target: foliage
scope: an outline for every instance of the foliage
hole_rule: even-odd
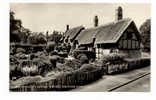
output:
[[[59,43],[63,36],[61,33],[60,35],[58,31],[53,31],[53,33],[49,36],[48,41],[54,41],[57,45]]]
[[[51,51],[50,54],[50,56],[57,55],[58,55],[58,52],[56,51]]]
[[[10,11],[10,42],[20,42],[21,40],[20,35],[19,35],[22,24],[22,21],[20,20],[15,19],[14,15],[16,14],[12,11]]]
[[[21,32],[19,34],[20,38],[22,43],[27,43],[28,37],[30,36],[31,32],[30,30],[25,28],[22,26],[21,28]]]
[[[84,54],[79,54],[77,57],[81,62],[83,64],[89,63],[88,57]]]
[[[33,33],[28,37],[28,41],[27,39],[28,43],[33,44],[46,44],[47,43],[45,35],[41,33],[37,34],[39,33]]]
[[[54,66],[55,68],[56,66],[56,62],[59,60],[59,56],[55,55],[54,55],[50,57],[49,56],[50,61]]]
[[[112,53],[111,54],[105,55],[102,56],[102,61],[104,64],[108,62],[122,61],[123,61],[123,60],[126,56],[124,54]]]
[[[79,70],[81,72],[91,72],[97,70],[99,68],[95,65],[91,64],[83,64]]]
[[[19,52],[20,53],[16,53],[15,56],[16,58],[22,60],[23,59],[27,59],[28,57],[25,53]]]
[[[95,52],[86,50],[74,50],[72,54],[74,57],[74,58],[78,59],[78,55],[83,54],[84,54],[88,57],[89,61],[91,59],[95,59],[96,57]]]
[[[25,53],[27,51],[25,49],[21,48],[17,48],[16,51],[16,53]]]
[[[61,52],[63,51],[59,52],[58,55],[61,57],[65,57],[63,58],[68,57],[68,53],[66,52]]]
[[[65,66],[73,69],[74,70],[79,69],[81,66],[81,62],[79,60],[75,59],[71,60],[67,60],[64,65]]]
[[[54,42],[48,42],[46,48],[46,50],[49,54],[52,50],[53,52],[56,46],[56,43]]]
[[[144,51],[150,52],[150,46],[151,36],[150,38],[151,34],[151,19],[148,19],[141,25],[140,30],[142,38],[142,42],[144,46],[143,50],[144,48]]]

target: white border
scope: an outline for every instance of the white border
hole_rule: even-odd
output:
[[[155,99],[154,96],[156,92],[155,90],[156,88],[155,80],[156,68],[155,60],[156,46],[154,45],[156,42],[156,34],[155,30],[156,24],[156,18],[155,14],[156,4],[155,0],[128,0],[101,0],[67,0],[69,1],[61,0],[16,0],[2,0],[0,4],[0,47],[1,45],[0,52],[0,70],[1,68],[0,75],[0,94],[1,100],[5,99],[10,100],[10,99],[23,100],[27,100],[31,99],[38,100],[53,99],[60,100],[58,99],[65,100],[63,99],[74,100],[81,100],[79,99],[94,100],[98,99],[107,100],[150,100]],[[9,74],[8,76],[9,71],[8,68],[9,68],[8,64],[9,58],[9,15],[9,3],[12,2],[57,2],[83,2],[81,3],[88,2],[97,2],[116,3],[122,3],[120,2],[129,3],[148,3],[152,2],[152,46],[152,54],[151,52],[152,58],[152,83],[151,90],[153,91],[149,93],[136,93],[138,92],[133,93],[127,92],[129,93],[124,93],[118,92],[120,93],[96,92],[88,92],[90,93],[84,92],[39,92],[36,93],[32,92],[26,93],[28,92],[16,93],[10,93],[8,89],[9,84],[8,80]]]

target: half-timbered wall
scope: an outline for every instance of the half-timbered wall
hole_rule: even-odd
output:
[[[134,31],[131,29],[127,29],[124,33],[120,39],[118,43],[118,49],[127,50],[136,50],[140,49],[140,41],[137,39],[135,31]]]

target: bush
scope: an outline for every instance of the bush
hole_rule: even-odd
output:
[[[102,58],[102,60],[104,63],[107,62],[119,61],[123,61],[123,60],[125,57],[125,55],[121,54],[112,53],[108,55],[104,55]]]
[[[61,57],[65,57],[63,58],[68,57],[68,53],[66,52],[60,52],[57,54]]]
[[[50,56],[57,55],[58,55],[58,52],[56,51],[51,51],[50,54]]]
[[[56,63],[59,59],[59,56],[55,55],[54,55],[50,57],[49,58],[52,65],[53,63],[54,67],[56,67]]]
[[[24,75],[21,70],[21,66],[20,68],[19,64],[10,64],[10,77],[11,81],[14,77],[14,79],[17,79],[24,76]],[[18,61],[18,63],[19,63],[19,62]]]
[[[34,58],[47,57],[48,57],[48,54],[46,52],[42,51],[43,52],[31,53],[30,55],[30,59],[33,60]]]
[[[34,64],[38,66],[38,74],[42,75],[43,76],[48,72],[52,70],[54,67],[55,69],[55,65],[52,64],[48,56],[42,56],[39,58],[37,58],[33,60],[33,64]]]
[[[27,51],[25,49],[21,48],[17,48],[16,51],[16,53],[25,53]]]
[[[91,64],[84,64],[84,66],[83,64],[79,70],[81,72],[91,72],[97,70],[99,68],[95,65]]]
[[[64,64],[59,64],[61,65],[57,66],[57,70],[65,72],[71,72],[76,70],[80,68],[81,66],[81,62],[79,60],[75,59],[71,60],[66,60]]]
[[[89,61],[91,59],[95,59],[96,57],[96,56],[95,52],[86,50],[74,50],[72,56],[73,54],[74,58],[78,59],[78,55],[83,54],[84,54],[88,57]]]
[[[23,59],[27,59],[29,57],[27,55],[21,52],[16,54],[15,53],[15,57],[18,59],[22,60]]]
[[[14,56],[10,55],[10,66],[11,64],[14,65],[18,65],[19,63],[18,59]]]
[[[47,47],[46,45],[46,50],[49,54],[51,51],[54,51],[56,44],[55,42],[48,42]]]
[[[84,64],[89,63],[88,57],[84,54],[81,54],[76,57],[82,62],[80,63]]]

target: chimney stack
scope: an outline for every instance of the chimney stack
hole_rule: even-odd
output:
[[[116,10],[115,20],[118,21],[122,19],[123,17],[122,11],[122,7],[120,5]]]
[[[97,27],[98,25],[98,18],[97,14],[94,18],[94,27]]]
[[[70,30],[69,29],[69,25],[66,25],[66,31]]]

